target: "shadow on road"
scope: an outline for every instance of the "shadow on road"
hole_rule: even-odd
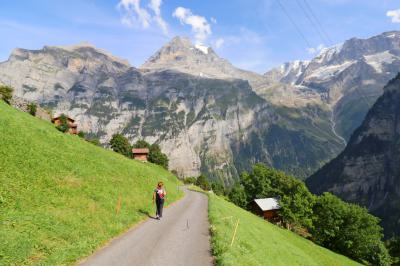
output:
[[[153,216],[151,216],[149,212],[146,210],[141,209],[140,208],[139,213],[146,215],[150,218],[152,219],[156,219],[157,221],[157,218]]]

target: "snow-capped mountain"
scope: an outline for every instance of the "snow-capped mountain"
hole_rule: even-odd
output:
[[[347,140],[354,130],[361,122],[365,114],[379,96],[383,93],[382,89],[385,84],[399,72],[400,68],[400,32],[392,31],[366,39],[353,38],[339,45],[323,49],[320,54],[310,61],[297,61],[285,64],[278,68],[273,69],[264,74],[268,79],[288,85],[300,85],[307,88],[314,93],[318,93],[324,101],[334,113],[337,132]]]
[[[146,71],[174,70],[196,76],[209,78],[226,79],[239,79],[248,80],[254,86],[258,86],[265,82],[265,78],[256,73],[236,68],[228,61],[218,56],[212,48],[204,45],[194,44],[187,38],[177,36],[159,50],[140,67],[141,70]]]

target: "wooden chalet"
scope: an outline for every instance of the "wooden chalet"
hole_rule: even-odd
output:
[[[69,130],[68,133],[76,135],[77,133],[78,135],[78,131],[77,124],[75,122],[75,120],[69,117],[67,117],[67,122]],[[53,123],[57,126],[61,125],[61,116],[57,116],[57,117],[52,118],[52,123]]]
[[[147,148],[133,148],[132,151],[132,155],[133,159],[135,159],[141,161],[147,162],[148,161],[149,149]]]
[[[251,203],[251,210],[256,214],[271,222],[278,222],[281,220],[279,214],[279,209],[281,208],[279,204],[279,198],[275,197],[273,198],[268,198],[256,199],[252,202]]]

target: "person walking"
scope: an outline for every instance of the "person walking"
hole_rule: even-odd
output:
[[[156,189],[154,190],[153,197],[153,204],[156,203],[156,219],[161,219],[162,215],[164,202],[166,194],[166,190],[165,190],[163,182],[158,182]]]

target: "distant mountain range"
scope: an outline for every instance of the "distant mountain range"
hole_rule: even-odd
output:
[[[384,88],[384,93],[376,102],[367,115],[361,126],[353,133],[345,150],[337,157],[306,180],[307,184],[311,191],[319,194],[325,191],[329,191],[348,201],[357,203],[368,208],[374,214],[381,218],[387,238],[394,234],[400,235],[400,74]]]
[[[88,44],[66,47],[45,46],[42,50],[15,49],[7,61],[0,63],[0,82],[14,87],[16,96],[39,103],[52,109],[55,114],[66,113],[76,119],[81,129],[99,137],[105,145],[114,133],[121,132],[132,141],[143,138],[150,142],[157,142],[170,159],[170,167],[183,176],[197,176],[201,171],[216,179],[220,179],[230,185],[241,171],[248,169],[254,162],[262,162],[302,178],[308,176],[340,152],[354,129],[360,124],[369,107],[382,93],[382,86],[397,74],[400,64],[400,32],[389,32],[367,39],[352,39],[339,46],[325,49],[321,54],[309,62],[296,61],[267,72],[263,75],[236,68],[226,60],[221,58],[209,47],[193,45],[188,38],[176,37],[160,49],[139,68],[132,67],[126,62]]]

